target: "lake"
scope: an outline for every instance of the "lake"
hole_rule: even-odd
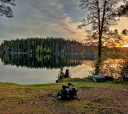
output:
[[[57,69],[38,68],[38,69],[23,67],[18,67],[10,65],[3,65],[3,64],[0,60],[0,82],[8,82],[20,84],[38,84],[51,83],[55,83],[57,79],[60,69],[59,68]],[[92,66],[94,62],[94,61],[89,60],[85,60],[81,65],[79,65],[72,67],[64,67],[63,71],[66,71],[64,70],[69,69],[71,77],[80,77],[80,78],[89,76],[90,74],[91,76]]]
[[[38,84],[51,83],[55,83],[57,79],[60,69],[61,68],[63,68],[64,73],[66,69],[69,69],[71,77],[78,77],[83,78],[81,77],[86,77],[91,74],[91,72],[93,69],[92,65],[93,67],[94,61],[92,60],[85,60],[85,57],[76,55],[63,57],[59,56],[47,56],[49,55],[43,56],[37,56],[19,55],[11,55],[5,56],[7,55],[3,55],[1,56],[0,65],[0,82],[8,82],[20,84]]]
[[[66,69],[69,69],[70,75],[72,78],[77,77],[81,78],[86,77],[90,75],[94,72],[95,67],[95,63],[96,61],[91,58],[90,59],[86,57],[75,55],[75,56],[62,57],[58,56],[54,57],[45,56],[32,56],[28,57],[27,55],[16,55],[10,56],[12,55],[6,56],[5,55],[1,57],[0,64],[0,82],[7,82],[19,84],[38,84],[55,83],[57,79],[60,69],[61,68],[63,68],[64,73]],[[110,69],[117,69],[117,67],[120,67],[119,62],[123,62],[122,61],[121,59],[108,59],[104,61],[104,64],[102,74],[103,74],[107,75],[106,73],[108,72],[108,76],[109,75],[112,75],[112,73],[110,73]],[[118,75],[118,74],[114,74],[116,78]],[[110,65],[111,63],[111,67]]]

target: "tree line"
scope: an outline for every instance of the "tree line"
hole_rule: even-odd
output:
[[[78,53],[84,53],[85,50],[83,44],[79,42],[78,42],[75,40],[67,40],[60,38],[26,38],[28,39],[24,39],[8,40],[4,40],[1,45],[0,48],[0,53],[3,54],[40,54],[38,55],[45,54],[61,54],[65,55],[63,54]]]

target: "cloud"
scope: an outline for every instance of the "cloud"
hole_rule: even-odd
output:
[[[76,22],[80,22],[85,16],[85,14],[84,10],[83,10],[79,7],[80,3],[80,0],[61,0],[61,2],[64,6],[64,9],[67,14],[68,12],[68,14],[72,19],[72,20]]]
[[[60,37],[68,39],[75,39],[79,41],[81,41],[86,38],[85,30],[84,29],[80,30],[77,29],[77,25],[78,26],[80,21],[84,18],[86,12],[85,11],[79,8],[80,2],[79,0],[16,0],[16,6],[12,7],[12,9],[14,13],[14,17],[10,19],[6,17],[0,17],[1,21],[0,22],[0,42],[4,39],[14,39],[18,38],[37,37]],[[123,21],[118,27],[114,27],[121,29],[120,27],[123,26],[123,27],[128,24],[121,24],[125,22]]]
[[[68,7],[65,3],[60,2],[63,0],[38,0],[34,1],[28,0],[17,0],[16,2],[16,6],[14,7],[12,7],[14,13],[14,17],[10,19],[9,19],[5,17],[0,17],[1,18],[0,27],[1,35],[0,33],[0,38],[9,39],[23,38],[30,37],[58,37],[81,40],[82,39],[86,36],[85,35],[84,31],[80,30],[77,30],[78,23],[70,13],[71,12],[70,9],[71,7],[71,10],[75,9],[77,12],[76,7],[78,3],[77,0],[75,2],[72,0],[70,1],[70,5],[72,3],[71,2],[76,5],[72,5],[70,6],[69,11],[64,10]],[[74,14],[72,15],[76,14],[73,12]]]

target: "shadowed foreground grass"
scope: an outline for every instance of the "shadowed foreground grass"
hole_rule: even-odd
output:
[[[22,114],[26,113],[30,114],[65,114],[69,113],[70,114],[74,114],[78,113],[79,114],[105,114],[109,113],[114,114],[122,113],[124,114],[128,114],[128,88],[127,84],[116,84],[112,82],[97,83],[93,82],[90,78],[86,78],[82,79],[76,78],[74,79],[71,78],[67,79],[63,79],[61,83],[43,84],[25,85],[21,85],[10,83],[0,83],[0,113],[9,114],[16,114],[14,113]],[[68,82],[70,82],[76,87],[78,91],[77,94],[79,98],[80,96],[80,100],[72,100],[68,101],[58,100],[56,96],[58,91],[62,88],[62,85],[67,85]]]

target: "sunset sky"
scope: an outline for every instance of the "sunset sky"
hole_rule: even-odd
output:
[[[79,8],[80,2],[79,0],[16,0],[16,6],[12,6],[12,9],[14,13],[14,17],[12,18],[8,18],[4,16],[0,17],[0,43],[4,40],[20,38],[37,37],[61,37],[67,39],[76,39],[77,41],[81,41],[86,38],[86,36],[85,29],[77,29],[78,25],[79,25],[81,20],[84,18],[85,14],[84,10],[83,10]],[[115,27],[119,29],[120,32],[123,28],[128,29],[128,18],[122,18],[118,26]]]

